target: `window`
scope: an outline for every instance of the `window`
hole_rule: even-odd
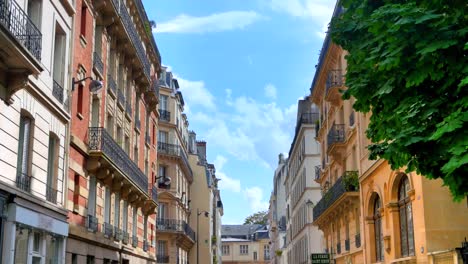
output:
[[[377,262],[382,261],[383,261],[383,253],[383,243],[382,222],[382,214],[381,216],[380,211],[381,205],[380,198],[377,196],[374,201],[374,217],[373,215],[374,223],[374,228],[375,250],[375,257]]]
[[[248,255],[248,245],[240,245],[240,255]]]
[[[159,134],[158,136],[159,140],[158,141],[163,143],[167,143],[168,141],[168,133],[165,131],[159,131],[158,134]]]
[[[56,83],[62,87],[64,87],[65,70],[66,52],[66,35],[63,29],[56,23],[55,34],[54,47],[53,70],[53,79]]]
[[[90,255],[87,255],[87,259],[86,264],[95,264],[95,257]]]
[[[255,260],[259,259],[257,257],[257,252],[253,252],[253,259]]]
[[[133,207],[133,213],[132,218],[133,216],[132,223],[132,234],[135,238],[137,235],[137,207]]]
[[[20,128],[18,142],[19,142],[18,153],[18,158],[17,177],[16,181],[17,187],[22,189],[26,191],[30,191],[30,180],[29,176],[31,160],[31,149],[33,129],[33,123],[32,119],[26,116],[21,116],[20,123]]]
[[[117,135],[116,136],[116,140],[120,147],[121,145],[122,149],[124,146],[122,140],[122,127],[118,125],[116,131]]]
[[[112,138],[113,136],[114,127],[114,123],[113,116],[110,114],[108,114],[107,117],[107,121],[106,125],[107,125],[106,129],[109,134],[110,134]]]
[[[86,37],[86,28],[88,12],[88,9],[86,5],[83,5],[81,9],[81,19],[80,30],[80,34],[84,37]]]
[[[124,140],[125,150],[128,155],[130,155],[130,138],[126,135]]]
[[[47,175],[46,194],[46,198],[48,202],[57,203],[57,177],[58,171],[59,149],[59,140],[57,136],[51,133],[49,137],[48,160]]]
[[[122,228],[124,232],[127,232],[128,226],[128,202],[127,200],[123,200],[122,219]]]
[[[71,260],[71,264],[78,264],[78,259],[77,255],[78,254],[72,253]]]
[[[27,9],[28,16],[36,27],[40,30],[41,28],[42,8],[42,1],[40,0],[28,0],[28,4]]]
[[[164,111],[167,111],[168,107],[168,96],[164,95],[160,95],[160,99],[159,97],[160,103],[160,109]]]
[[[164,182],[164,177],[166,177],[166,168],[167,170],[166,166],[160,165],[159,166],[159,170],[158,177],[160,177],[162,178],[159,178],[159,182]]]
[[[398,192],[399,202],[398,200],[399,208],[400,229],[401,249],[401,256],[415,256],[414,239],[414,235],[412,215],[412,207],[410,199],[408,195],[409,187],[410,189],[409,182],[407,176],[404,176],[401,180],[399,186]]]
[[[167,204],[163,203],[160,203],[158,207],[158,219],[164,219],[166,218],[167,210]]]
[[[110,220],[111,216],[110,217],[111,211],[111,192],[109,187],[106,187],[105,190],[104,210],[104,222],[110,224]]]
[[[82,84],[78,85],[77,94],[77,112],[78,114],[82,114],[83,112],[83,92],[84,88]]]
[[[47,263],[62,263],[58,257],[63,241],[61,237],[46,234],[36,229],[25,228],[21,226],[16,226],[16,233],[14,263],[30,263],[34,264]],[[73,262],[73,254],[72,256],[72,264]]]
[[[222,245],[222,255],[227,256],[225,255],[230,255],[230,246],[228,245]]]
[[[140,99],[137,93],[135,103],[135,122],[139,121],[140,119]]]
[[[116,228],[120,228],[120,196],[119,192],[116,192],[114,195],[114,227]]]
[[[160,256],[167,256],[167,241],[163,240],[158,240],[157,243],[157,255]]]
[[[139,156],[138,143],[139,141],[138,142],[139,137],[138,139],[138,135],[139,134],[135,133],[134,144],[134,161],[137,165],[138,167],[139,160]]]
[[[265,246],[264,244],[264,260],[270,260],[270,247],[267,243]]]

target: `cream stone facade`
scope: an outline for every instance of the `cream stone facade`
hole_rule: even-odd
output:
[[[2,0],[0,4],[0,96],[0,224],[0,258],[3,263],[28,263],[40,261],[45,262],[65,263],[65,251],[68,234],[67,213],[64,207],[67,195],[66,186],[68,159],[68,140],[70,116],[68,95],[70,88],[69,82],[70,78],[72,19],[74,11],[70,1],[26,0],[28,1]]]
[[[267,264],[270,260],[270,245],[269,232],[266,226],[256,225],[222,225],[222,262],[224,264]]]
[[[172,77],[172,73],[163,68],[159,81],[160,92],[159,99],[159,115],[158,148],[158,179],[159,192],[158,199],[159,205],[158,209],[157,230],[157,263],[189,263],[189,253],[192,249],[195,243],[195,233],[193,229],[193,224],[189,224],[189,216],[191,212],[191,208],[189,203],[192,199],[191,185],[194,179],[194,175],[188,157],[189,150],[188,123],[187,116],[183,113],[184,107],[184,102],[182,94],[178,89],[179,88],[177,80]],[[167,179],[170,179],[170,185],[165,185]]]
[[[324,192],[323,197],[313,210],[314,223],[325,233],[324,249],[336,263],[462,263],[460,253],[456,249],[468,235],[468,210],[466,198],[460,203],[453,202],[448,189],[442,185],[441,180],[430,180],[413,172],[407,173],[404,168],[393,171],[385,160],[369,160],[369,152],[367,146],[371,143],[365,133],[369,123],[371,113],[355,113],[352,107],[354,99],[342,100],[340,90],[346,89],[345,75],[346,71],[346,52],[332,42],[329,35],[325,39],[311,90],[311,100],[319,106],[321,115],[317,138],[322,148],[322,165],[317,168],[316,181],[321,185]],[[336,6],[334,17],[342,11],[341,6]]]

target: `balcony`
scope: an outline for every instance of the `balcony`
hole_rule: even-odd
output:
[[[355,244],[356,248],[362,247],[361,246],[361,238],[360,233],[359,233],[355,235]]]
[[[94,52],[93,55],[93,68],[102,76],[104,72],[104,65],[100,55],[96,52]]]
[[[14,69],[23,69],[28,71],[33,74],[38,74],[43,70],[40,63],[41,59],[42,45],[42,34],[28,15],[14,0],[0,0],[0,41],[3,45],[0,48],[5,54],[2,62],[7,68]]]
[[[111,75],[108,75],[107,78],[107,82],[108,84],[107,89],[108,87],[108,92],[115,98],[117,94],[117,85],[115,81]]]
[[[135,1],[140,18],[145,23],[149,23],[147,16],[142,3],[141,0],[135,0]],[[161,63],[161,57],[156,42],[155,43],[154,38],[149,38],[151,39],[151,43],[154,50],[158,59],[159,63]]]
[[[32,177],[29,175],[21,173],[18,173],[16,177],[16,187],[17,187],[22,190],[29,193],[31,192],[31,181]]]
[[[120,89],[119,88],[117,92],[118,96],[117,94],[118,102],[118,106],[122,109],[124,109],[125,101],[125,97],[123,91]]]
[[[123,233],[122,231],[119,227],[115,226],[114,229],[114,240],[117,241],[123,240]]]
[[[184,221],[183,220],[169,219],[158,218],[156,221],[156,227],[159,233],[160,232],[169,232],[182,233],[191,240],[192,244],[195,242],[195,233],[189,225]]]
[[[63,103],[64,95],[64,90],[63,88],[57,81],[53,80],[53,88],[52,93],[55,98],[61,103]]]
[[[134,235],[132,237],[132,245],[134,248],[138,247],[138,237]]]
[[[341,70],[333,70],[329,71],[328,76],[326,83],[326,95],[325,99],[330,102],[334,105],[337,106],[341,100],[341,91],[344,87],[344,78],[343,74]]]
[[[122,243],[124,244],[128,244],[129,242],[129,233],[125,231],[123,231],[122,234]]]
[[[344,175],[340,177],[332,187],[324,194],[322,198],[313,209],[313,218],[314,222],[319,222],[325,218],[335,208],[344,203],[344,201],[351,199],[359,199],[359,188],[358,171],[347,171]]]
[[[162,142],[158,142],[158,155],[166,155],[172,157],[176,157],[181,159],[187,174],[189,174],[186,176],[190,179],[193,179],[193,173],[191,168],[187,157],[184,150],[181,146]]]
[[[327,153],[332,156],[335,155],[335,160],[340,160],[341,154],[343,154],[344,153],[340,153],[345,149],[345,126],[342,124],[334,124],[329,131],[327,137]]]
[[[114,227],[110,224],[105,222],[103,225],[104,236],[108,238],[114,237],[113,236]]]
[[[91,156],[99,157],[103,166],[109,166],[113,168],[117,168],[121,175],[131,183],[140,189],[140,192],[147,194],[148,188],[148,179],[145,175],[139,168],[130,158],[127,154],[114,140],[108,132],[103,127],[90,127],[88,135],[88,144]]]
[[[171,113],[169,111],[165,110],[159,109],[160,117],[159,115],[159,120],[161,121],[170,122],[171,118],[169,117],[171,117]]]
[[[98,230],[98,220],[95,216],[89,215],[88,215],[86,219],[86,228],[91,232],[97,232]]]
[[[148,111],[156,111],[157,108],[156,108],[159,102],[159,89],[158,82],[157,80],[153,80],[151,84],[146,90],[144,94],[145,101],[147,105],[148,109]]]
[[[159,263],[170,263],[169,259],[170,261],[170,259],[168,255],[156,255],[156,262]]]

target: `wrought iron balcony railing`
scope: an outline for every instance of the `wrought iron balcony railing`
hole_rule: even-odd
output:
[[[354,126],[355,122],[355,113],[356,112],[352,111],[349,117],[349,124],[350,126]]]
[[[334,124],[332,128],[330,130],[327,136],[328,145],[328,149],[329,149],[334,145],[332,144],[340,143],[344,142],[345,138],[345,132],[344,125],[342,124]]]
[[[160,153],[168,155],[181,157],[188,170],[191,176],[193,172],[192,172],[187,156],[185,153],[184,149],[180,146],[178,145],[161,142],[158,142],[158,153]]]
[[[339,241],[336,245],[337,249],[337,254],[341,254],[341,244]]]
[[[356,248],[362,247],[361,246],[361,237],[360,233],[359,233],[355,235],[355,244]]]
[[[164,232],[164,231],[181,232],[182,232],[189,237],[194,241],[195,241],[195,233],[191,227],[184,221],[182,220],[170,219],[158,218],[156,221],[157,230]]]
[[[127,99],[125,103],[126,115],[127,113],[130,117],[132,112],[131,104],[128,99]]]
[[[104,70],[104,65],[100,55],[96,52],[94,52],[93,55],[93,66],[99,73],[103,74]]]
[[[88,215],[86,219],[86,227],[89,231],[93,232],[97,232],[98,230],[98,218],[94,216],[90,215]]]
[[[103,227],[104,235],[109,238],[113,237],[113,235],[114,227],[110,224],[106,222],[104,222]]]
[[[111,75],[110,74],[107,76],[108,90],[115,96],[117,93],[117,85],[115,81]]]
[[[125,97],[123,91],[120,89],[118,89],[118,104],[122,107],[124,107],[125,101]]]
[[[0,0],[0,24],[13,35],[16,40],[23,46],[39,61],[41,60],[42,42],[42,35],[39,29],[35,26],[33,22],[25,11],[18,5],[16,1],[12,0]]]
[[[51,186],[47,184],[46,187],[46,200],[52,203],[56,204],[57,202],[57,190]]]
[[[350,241],[351,240],[347,239],[345,241],[345,251],[349,251],[350,249]]]
[[[140,15],[141,21],[144,21],[144,23],[149,23],[147,16],[142,3],[141,0],[135,0],[135,1],[139,15]],[[159,61],[160,64],[161,62],[161,58],[159,50],[155,41],[154,42],[154,38],[150,37],[151,41],[151,43]]]
[[[146,252],[149,250],[149,245],[148,241],[144,240],[143,243],[143,251]]]
[[[358,175],[357,171],[347,171],[344,175],[340,177],[332,187],[328,190],[317,204],[313,209],[313,221],[317,220],[322,214],[347,192],[356,192],[359,190]]]
[[[156,255],[156,262],[159,263],[170,263],[169,260],[170,260],[168,255]]]
[[[124,244],[128,244],[129,242],[129,233],[125,231],[123,231],[122,234],[122,241]]]
[[[101,152],[132,181],[139,187],[142,191],[147,192],[148,188],[148,179],[145,175],[140,169],[130,158],[127,154],[114,140],[104,128],[100,127],[89,127],[88,141],[89,148],[91,152]]]
[[[117,241],[119,241],[123,239],[123,233],[121,229],[119,227],[115,226],[114,229],[114,239]]]
[[[319,166],[315,166],[315,180],[318,180],[320,177],[321,171],[321,167]]]
[[[63,88],[57,81],[53,80],[53,88],[52,93],[55,98],[61,103],[63,103],[64,94],[64,90]]]
[[[132,235],[132,246],[136,248],[137,246],[138,248],[138,237],[134,235],[133,237]]]
[[[339,70],[330,70],[328,74],[328,77],[326,83],[326,87],[327,91],[332,88],[335,87],[341,87],[344,83],[344,78],[341,70],[337,69]]]
[[[159,110],[160,115],[159,120],[167,122],[170,122],[171,118],[169,117],[171,117],[171,113],[169,111],[160,109]]]
[[[22,190],[27,192],[31,192],[31,181],[32,177],[29,175],[21,173],[17,173],[16,180],[16,187],[17,187]]]

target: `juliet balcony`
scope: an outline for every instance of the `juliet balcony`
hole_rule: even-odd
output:
[[[339,90],[343,90],[345,82],[342,70],[338,69],[334,70],[329,70],[328,75],[326,83],[326,95],[325,99],[330,102],[334,105],[339,105],[339,103],[341,99],[341,91]]]
[[[168,233],[183,234],[184,236],[184,241],[185,243],[189,248],[194,244],[195,240],[195,233],[193,230],[185,221],[181,220],[161,218],[156,219],[156,224],[157,232],[160,233]]]
[[[326,223],[329,217],[330,217],[334,214],[330,213],[335,210],[340,210],[340,206],[347,206],[348,203],[354,201],[358,201],[359,197],[359,188],[358,171],[346,171],[343,176],[341,176],[329,190],[324,194],[322,198],[313,209],[313,221],[320,226],[321,223]]]
[[[169,117],[171,117],[171,113],[169,111],[165,110],[159,109],[160,117],[159,115],[159,120],[162,121],[166,122],[170,122],[171,118]]]
[[[141,201],[144,205],[142,209],[144,213],[148,213],[155,209],[156,205],[152,198],[153,194],[150,193],[148,182],[148,178],[140,169],[128,155],[118,144],[106,130],[105,128],[99,127],[90,127],[88,133],[88,145],[90,158],[87,163],[87,170],[95,174],[97,178],[103,181],[108,180],[112,180],[113,187],[120,187],[122,196],[123,197],[131,196],[127,199],[134,202]]]
[[[184,169],[187,176],[190,180],[193,179],[193,173],[191,168],[186,154],[184,150],[181,146],[175,144],[171,144],[163,142],[158,142],[158,157],[161,156],[168,158],[173,158],[177,159],[181,162],[183,170]]]
[[[8,75],[8,78],[1,78],[0,83],[10,90],[7,96],[9,100],[14,92],[24,87],[23,83],[25,82],[30,74],[36,75],[44,70],[41,64],[42,42],[42,33],[36,26],[34,22],[16,1],[12,0],[0,0],[0,59],[4,68],[2,71]]]
[[[340,160],[341,158],[344,154],[346,139],[345,129],[345,125],[343,124],[334,124],[330,129],[327,135],[327,153],[335,158],[335,160]]]

